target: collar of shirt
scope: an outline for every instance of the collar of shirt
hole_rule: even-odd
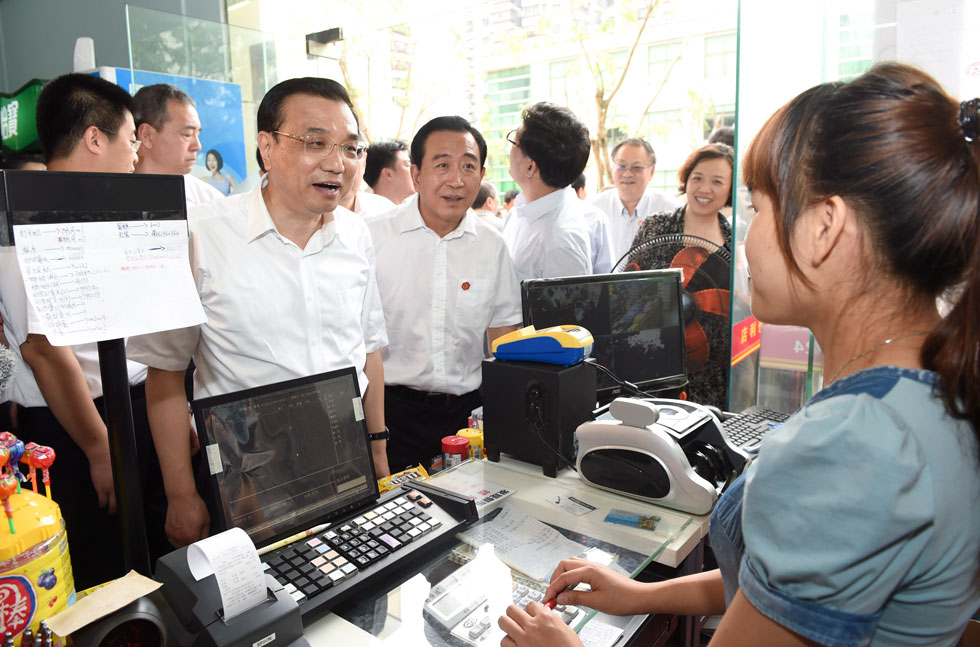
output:
[[[270,232],[286,245],[296,245],[279,232],[271,216],[261,190],[268,184],[268,173],[259,185],[253,192],[247,214],[247,224],[246,242],[250,243]],[[338,205],[334,212],[331,221],[325,224],[313,235],[303,251],[308,254],[315,253],[330,244],[335,236],[342,242],[348,228],[344,227],[345,213],[352,213]]]
[[[517,205],[518,214],[531,222],[557,210],[567,201],[573,198],[577,199],[573,190],[569,187],[565,187],[548,194],[529,203],[526,201]],[[525,196],[522,192],[517,200],[519,200]]]
[[[424,222],[419,209],[419,195],[415,194],[401,206],[403,206],[398,215],[398,233],[404,233],[420,229],[432,231]],[[443,239],[457,239],[465,234],[476,236],[476,217],[471,209],[467,209],[466,213],[457,227]]]

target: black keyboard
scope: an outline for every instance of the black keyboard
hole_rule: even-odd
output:
[[[425,549],[434,550],[447,542],[476,519],[475,504],[461,497],[445,497],[432,491],[413,488],[386,493],[372,507],[333,523],[327,530],[263,556],[264,567],[289,593],[299,605],[304,620],[313,613],[322,614],[351,595],[356,587],[366,586],[399,568],[416,561]]]
[[[752,406],[741,413],[724,421],[722,426],[728,440],[738,448],[749,451],[756,449],[765,434],[772,429],[782,424],[789,416],[788,414],[756,406]]]

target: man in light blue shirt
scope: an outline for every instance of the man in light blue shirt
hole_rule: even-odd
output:
[[[519,279],[545,278],[591,274],[593,269],[589,229],[585,216],[586,207],[569,186],[582,172],[589,158],[590,146],[588,128],[569,110],[544,101],[525,109],[522,126],[507,136],[512,146],[510,154],[510,174],[522,190],[502,232]]]

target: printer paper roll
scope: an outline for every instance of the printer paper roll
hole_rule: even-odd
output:
[[[194,578],[198,581],[214,573],[219,590],[225,619],[227,620],[249,610],[265,600],[267,595],[263,569],[254,545],[246,532],[239,528],[234,528],[192,544],[187,551],[188,566]]]

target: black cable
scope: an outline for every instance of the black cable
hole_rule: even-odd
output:
[[[607,367],[601,364],[594,358],[590,357],[583,361],[589,363],[625,389],[630,394],[640,398],[657,398],[658,394],[667,391],[685,387],[689,383],[686,379],[681,383],[672,382],[670,386],[666,386],[662,388],[649,391],[644,391],[632,383],[621,379],[617,376]],[[663,378],[667,380],[673,380],[676,378]],[[653,380],[654,384],[661,380]]]
[[[546,439],[544,433],[546,429],[546,425],[540,404],[535,404],[531,406],[536,414],[535,419],[531,421],[532,425],[535,429],[539,440],[546,448],[557,456],[561,461],[559,469],[563,463],[571,469],[577,472],[574,462],[570,460],[560,452],[560,450],[552,446]]]

